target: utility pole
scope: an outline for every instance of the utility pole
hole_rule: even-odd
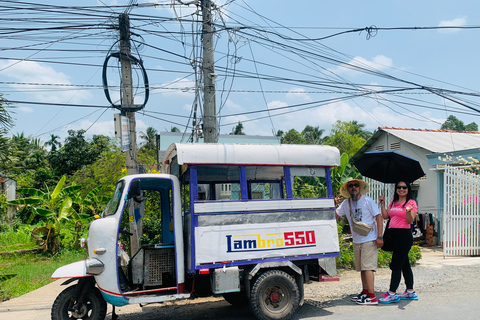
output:
[[[129,149],[126,153],[126,166],[128,175],[137,174],[139,173],[137,157],[136,134],[135,112],[131,111],[134,106],[131,58],[130,35],[130,25],[129,16],[125,13],[119,15],[120,47],[120,56],[122,81],[121,92],[121,113],[129,119],[129,137],[130,145]],[[132,234],[130,243],[131,247],[131,253],[133,254],[137,252],[139,248],[139,234],[141,234],[141,225],[137,224],[135,220],[135,211],[139,210],[138,204],[132,200],[130,204],[129,211],[130,231]]]
[[[122,98],[121,103],[122,112],[129,120],[129,133],[130,147],[126,154],[126,160],[127,174],[138,174],[138,169],[136,141],[136,131],[135,112],[125,111],[130,109],[134,106],[132,74],[132,69],[130,55],[131,57],[130,36],[130,24],[128,15],[124,13],[119,15],[120,43],[120,54],[122,82],[121,95]]]
[[[204,143],[216,143],[218,139],[216,111],[215,82],[216,75],[214,69],[214,49],[212,25],[211,4],[211,0],[201,0],[201,5],[203,21],[202,43],[203,51],[203,69],[204,91],[204,117],[203,121]]]

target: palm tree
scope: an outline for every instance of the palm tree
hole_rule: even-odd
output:
[[[245,135],[245,133],[243,131],[243,124],[239,121],[237,125],[233,128],[231,133],[229,134],[232,135]]]
[[[0,129],[8,129],[12,127],[13,125],[13,120],[10,115],[6,110],[5,107],[10,107],[7,102],[3,98],[2,94],[0,94]]]
[[[308,125],[304,128],[304,129],[301,134],[305,140],[306,144],[313,144],[317,145],[322,143],[323,139],[322,140],[322,136],[325,130],[318,127],[319,126],[315,127]]]
[[[155,149],[156,147],[156,139],[157,133],[158,133],[156,129],[152,127],[148,127],[145,133],[144,132],[140,132],[139,137],[145,141],[144,148],[149,149]]]
[[[54,134],[50,134],[50,141],[49,139],[46,143],[45,141],[45,146],[49,146],[51,147],[50,152],[54,152],[57,150],[57,146],[59,148],[61,147],[61,143],[57,140],[61,138],[59,136]]]
[[[364,129],[365,128],[365,124],[361,124],[356,121],[357,120],[353,120],[349,122],[353,125],[353,130],[352,134],[355,135],[357,135],[367,140],[372,136],[372,133]]]

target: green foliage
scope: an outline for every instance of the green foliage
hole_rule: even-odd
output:
[[[17,276],[2,282],[2,287],[3,291],[0,295],[0,301],[15,298],[34,290],[56,280],[49,278],[57,268],[67,264],[85,259],[86,255],[86,251],[73,251],[65,250],[60,254],[53,256],[46,254],[34,254],[18,255],[0,256],[0,274],[16,274]]]
[[[356,168],[348,162],[350,158],[347,153],[342,153],[340,159],[340,166],[332,168],[331,172],[331,176],[333,195],[337,195],[342,184],[351,179],[355,178],[359,178],[360,174]]]
[[[45,146],[50,146],[50,152],[54,152],[59,148],[61,147],[61,143],[58,140],[60,137],[54,134],[50,134],[50,141],[49,139],[46,143],[45,141]]]
[[[156,137],[158,133],[156,129],[152,127],[148,127],[145,133],[140,131],[139,136],[139,137],[144,140],[144,144],[142,148],[154,150],[156,150]],[[171,131],[174,132],[176,131]]]
[[[354,257],[353,246],[352,242],[346,241],[344,240],[343,236],[339,236],[340,252],[340,256],[336,258],[337,268],[346,269],[355,269],[355,262]]]
[[[8,203],[6,195],[4,193],[0,193],[0,221],[1,221],[7,218]]]
[[[161,238],[161,219],[159,218],[155,219],[153,218],[151,219],[147,217],[143,220],[143,233],[140,238],[141,245],[160,243],[161,241],[160,236]]]
[[[65,140],[64,145],[58,150],[52,150],[48,156],[52,170],[58,175],[70,175],[86,166],[95,162],[99,158],[103,151],[108,150],[111,145],[110,138],[104,136],[94,135],[91,142],[86,140],[84,136],[85,130],[69,130],[68,132],[69,136]]]
[[[27,249],[32,249],[36,247],[35,244],[30,241],[31,234],[35,226],[27,225],[15,225],[15,224],[11,226],[4,222],[1,224],[0,231],[0,252],[4,252],[20,250]]]
[[[309,198],[325,198],[328,196],[326,182],[325,178],[315,177],[300,177],[296,176],[295,179],[293,189],[293,198],[302,198],[304,199]]]
[[[330,136],[326,137],[323,144],[334,146],[339,149],[341,154],[346,153],[350,158],[366,143],[366,139],[356,133],[358,129],[351,122],[347,122],[337,121],[333,126],[331,131]]]
[[[34,171],[38,169],[47,167],[46,152],[42,144],[39,139],[25,136],[24,133],[17,133],[9,139],[3,139],[2,153],[8,156],[0,161],[0,172],[8,175],[16,180],[21,180],[16,177],[22,175],[33,175]]]
[[[281,143],[284,144],[306,144],[306,143],[303,137],[299,132],[294,129],[290,129],[282,138],[282,139]]]
[[[468,131],[478,131],[478,125],[474,122],[471,123],[467,125],[465,125],[463,121],[459,120],[456,116],[450,115],[444,123],[442,124],[441,129],[444,130],[452,130],[461,132]]]
[[[162,242],[161,235],[161,227],[162,229],[161,220],[162,216],[161,215],[162,210],[161,207],[161,197],[159,192],[150,190],[146,190],[144,194],[145,215],[143,221],[143,233],[141,236],[140,240],[143,245],[148,244],[153,244]]]
[[[7,108],[11,108],[7,101],[3,98],[3,94],[0,94],[0,129],[2,130],[6,130],[12,127],[14,123],[12,118],[10,114],[6,109]]]
[[[157,172],[157,160],[157,154],[156,149],[151,149],[141,148],[138,153],[138,161],[145,166],[146,172],[147,173],[153,173]],[[163,159],[158,160],[160,163]]]
[[[308,125],[302,130],[301,134],[302,136],[305,141],[306,144],[311,144],[316,145],[321,144],[323,140],[322,136],[325,130],[318,127],[319,126],[315,127]]]
[[[117,181],[122,177],[126,175],[125,162],[125,154],[120,151],[117,147],[112,145],[110,149],[103,152],[99,158],[93,163],[84,167],[73,174],[69,179],[70,182],[82,186],[82,193],[86,192],[85,190],[91,190],[99,185],[103,186],[98,195],[101,196],[110,196],[114,189]]]
[[[229,135],[245,135],[245,133],[243,131],[243,124],[239,121],[237,125],[233,128],[232,127],[232,132],[229,133]]]
[[[35,228],[32,232],[32,236],[43,250],[55,253],[61,248],[62,240],[66,236],[62,234],[62,230],[66,227],[66,231],[75,234],[74,246],[77,244],[79,235],[82,230],[82,226],[88,224],[92,217],[83,213],[86,208],[95,211],[94,205],[97,200],[96,195],[101,188],[94,188],[87,196],[82,198],[79,193],[81,186],[72,185],[64,188],[66,178],[64,175],[57,184],[51,193],[47,188],[47,193],[35,188],[21,188],[16,191],[27,196],[26,197],[11,201],[10,204],[26,206],[32,208],[32,214],[26,223],[32,222],[35,217],[39,217],[42,225]],[[81,210],[79,214],[73,207],[74,199]]]
[[[3,297],[5,293],[2,289],[2,282],[3,282],[15,277],[17,275],[15,274],[0,274],[0,302],[2,301],[2,297]]]
[[[408,256],[411,265],[415,265],[422,257],[420,247],[416,245],[414,245],[409,252]]]

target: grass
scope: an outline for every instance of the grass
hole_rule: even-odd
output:
[[[39,288],[56,280],[50,278],[51,274],[59,267],[77,261],[82,260],[86,258],[86,252],[82,251],[67,251],[53,257],[43,254],[34,254],[18,255],[0,256],[0,275],[11,274],[16,274],[16,276],[10,279],[0,283],[0,301],[2,301],[14,298]]]
[[[30,234],[35,226],[25,225],[20,225],[13,227],[0,223],[0,252],[14,252],[8,255],[0,255],[0,301],[2,301],[14,298],[39,288],[55,280],[50,279],[51,274],[59,267],[73,262],[85,259],[87,254],[85,249],[78,251],[63,249],[62,253],[54,255],[34,253],[22,254],[14,253],[19,250],[37,248],[36,244],[30,240]],[[14,278],[1,277],[14,274]]]
[[[0,228],[0,252],[6,252],[19,250],[26,249],[32,249],[37,247],[35,243],[30,240],[30,235],[35,226],[25,225],[18,228],[12,228],[2,225]]]

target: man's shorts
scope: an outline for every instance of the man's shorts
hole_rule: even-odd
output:
[[[376,271],[378,260],[378,249],[375,241],[371,241],[363,243],[354,243],[353,245],[356,271],[362,271],[371,270]]]

